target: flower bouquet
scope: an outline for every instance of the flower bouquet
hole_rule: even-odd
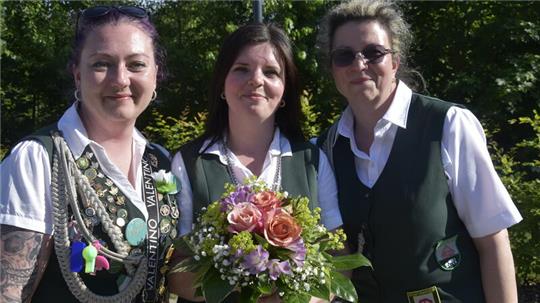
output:
[[[197,295],[204,296],[207,302],[216,303],[221,302],[232,292],[236,290],[240,292],[240,302],[256,302],[259,297],[277,293],[283,302],[308,302],[312,296],[329,300],[332,294],[349,301],[357,302],[357,294],[351,281],[338,271],[349,270],[357,267],[369,265],[369,261],[360,254],[344,256],[332,256],[327,252],[344,248],[345,233],[340,229],[331,233],[319,223],[320,208],[310,209],[308,199],[303,197],[294,198],[288,197],[287,193],[272,191],[263,183],[250,180],[244,185],[225,184],[225,192],[220,200],[212,203],[200,213],[196,220],[196,225],[191,233],[177,240],[176,247],[188,252],[190,257],[179,263],[172,272],[196,272]]]

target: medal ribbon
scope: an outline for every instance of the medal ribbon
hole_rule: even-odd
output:
[[[160,219],[159,204],[156,187],[152,175],[152,168],[147,159],[147,154],[145,153],[142,159],[143,177],[143,199],[148,211],[147,230],[148,228],[147,248],[148,274],[142,296],[144,302],[157,302],[158,298],[158,294],[157,290],[158,284],[161,278],[161,274],[159,270],[160,242]]]

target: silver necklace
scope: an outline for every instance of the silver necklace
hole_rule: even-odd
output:
[[[232,154],[228,146],[226,139],[223,139],[220,145],[221,153],[225,155],[226,161],[227,170],[234,185],[239,185],[240,183],[237,178],[232,168],[232,164],[233,162],[232,158]],[[277,166],[275,174],[273,179],[273,183],[271,185],[271,191],[278,191],[280,187],[281,171],[281,147],[278,155],[277,162]]]

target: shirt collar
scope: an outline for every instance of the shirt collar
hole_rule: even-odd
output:
[[[292,156],[292,152],[291,148],[290,143],[286,137],[281,134],[279,128],[276,128],[268,152],[269,155],[274,156],[279,155],[280,151],[282,157],[287,156]],[[222,164],[226,165],[227,163],[226,155],[221,152],[221,141],[214,142],[211,146],[211,139],[206,139],[200,148],[199,153],[212,154],[218,156]]]
[[[381,119],[381,120],[385,120],[402,128],[406,128],[409,108],[412,96],[412,91],[403,81],[398,81],[396,92],[390,106]],[[351,107],[347,106],[340,118],[338,122],[338,134],[350,139],[354,137],[354,117]],[[335,139],[337,141],[337,135]]]
[[[72,105],[63,115],[58,122],[58,127],[76,159],[80,157],[87,145],[91,144],[96,147],[103,148],[98,143],[88,138],[87,132],[77,110],[80,102],[76,101]],[[144,151],[147,141],[143,135],[136,129],[134,129],[133,138],[134,150],[140,151]]]

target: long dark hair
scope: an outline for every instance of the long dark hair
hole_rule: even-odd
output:
[[[284,69],[285,81],[285,88],[283,98],[285,106],[277,110],[275,121],[281,132],[291,141],[303,140],[304,138],[301,128],[301,122],[303,115],[301,111],[298,72],[293,57],[292,47],[289,39],[283,31],[274,24],[250,23],[239,28],[224,40],[215,64],[213,78],[210,88],[209,99],[209,114],[203,138],[211,138],[213,143],[223,138],[224,131],[229,129],[228,108],[226,101],[221,98],[224,88],[225,80],[230,69],[242,50],[247,46],[262,43],[270,43],[275,50],[276,57]]]

